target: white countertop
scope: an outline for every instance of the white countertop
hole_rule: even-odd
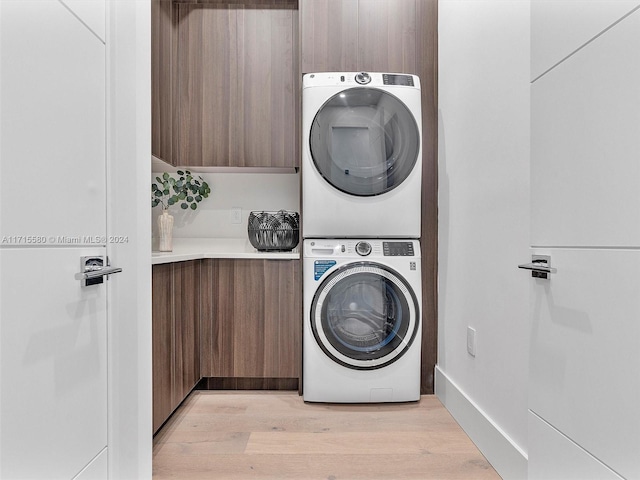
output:
[[[152,251],[152,265],[208,258],[260,259],[284,259],[300,259],[299,246],[292,251],[286,252],[262,252],[257,250],[252,246],[247,238],[173,238],[173,252],[166,252]]]

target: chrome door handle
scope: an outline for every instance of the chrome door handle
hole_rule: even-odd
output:
[[[551,267],[551,259],[549,255],[532,255],[532,262],[530,263],[518,265],[518,268],[532,271],[532,277],[539,278],[548,279],[548,274],[557,272],[557,269]]]
[[[89,279],[98,278],[103,276],[112,274],[122,272],[122,268],[114,267],[102,267],[100,268],[89,271],[82,274],[82,279]]]
[[[117,273],[122,272],[122,268],[109,266],[109,262],[108,257],[96,256],[83,256],[81,259],[81,271],[76,275],[76,279],[80,280],[83,287],[104,283],[104,278],[102,277]]]

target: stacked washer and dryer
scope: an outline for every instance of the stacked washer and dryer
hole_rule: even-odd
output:
[[[303,291],[303,400],[313,402],[356,403],[417,401],[420,397],[421,336],[421,269],[419,240],[421,227],[421,91],[418,77],[413,75],[357,72],[337,73],[304,74],[302,97],[302,129]]]

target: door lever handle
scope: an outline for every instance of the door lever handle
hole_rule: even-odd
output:
[[[103,276],[112,274],[122,272],[122,268],[114,267],[102,267],[100,268],[91,270],[80,274],[82,279],[89,279],[98,278]]]
[[[557,269],[551,267],[551,260],[549,255],[532,255],[532,262],[530,263],[518,265],[518,268],[532,271],[532,277],[539,278],[548,279],[548,274],[555,273],[557,272]]]
[[[100,284],[105,280],[102,277],[117,273],[122,272],[122,268],[109,266],[109,262],[108,257],[96,256],[83,256],[81,259],[81,271],[76,275],[76,279],[81,281],[83,287]]]

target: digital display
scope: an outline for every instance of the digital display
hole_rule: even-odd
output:
[[[395,85],[410,86],[414,86],[413,77],[410,75],[403,75],[383,74],[383,81],[384,85]]]
[[[414,256],[413,242],[383,242],[383,256]]]

